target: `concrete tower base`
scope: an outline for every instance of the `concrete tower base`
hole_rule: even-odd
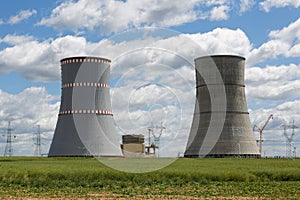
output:
[[[244,71],[245,58],[237,56],[224,55],[212,56],[202,57],[195,59],[197,87],[196,94],[197,102],[196,100],[195,111],[189,138],[184,157],[214,157],[218,158],[231,157],[243,157],[258,158],[260,156],[252,130],[245,96]],[[222,102],[220,99],[213,99],[222,97],[215,94],[223,92],[220,90],[224,90],[224,107],[220,106]],[[217,129],[211,128],[212,124],[221,124],[220,132],[216,132]],[[218,105],[212,105],[212,102],[221,103]],[[200,72],[207,72],[204,77]],[[216,78],[218,73],[220,74],[220,79]],[[214,106],[215,110],[211,109]]]
[[[62,79],[62,93],[61,104],[57,123],[54,135],[48,156],[92,156],[101,157],[122,156],[120,145],[118,141],[111,108],[109,89],[110,60],[104,58],[94,57],[73,57],[61,59]]]

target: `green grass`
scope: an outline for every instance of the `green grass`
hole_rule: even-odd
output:
[[[179,159],[167,167],[157,171],[146,173],[127,173],[111,169],[107,167],[97,160],[92,158],[49,158],[27,157],[0,157],[0,198],[15,197],[64,197],[101,198],[108,197],[119,198],[123,197],[128,198],[150,198],[154,195],[155,198],[163,198],[172,196],[177,198],[196,197],[255,197],[283,199],[300,199],[300,159],[289,160],[283,159]]]

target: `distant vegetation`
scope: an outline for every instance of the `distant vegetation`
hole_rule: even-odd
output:
[[[49,158],[27,157],[0,157],[0,198],[15,197],[49,197],[118,198],[124,197],[131,198],[167,198],[170,194],[177,199],[181,198],[196,197],[258,197],[282,199],[292,198],[293,199],[300,199],[300,159],[291,160],[283,159],[179,159],[167,167],[161,170],[148,173],[142,173],[138,174],[121,172],[108,168],[94,158]]]

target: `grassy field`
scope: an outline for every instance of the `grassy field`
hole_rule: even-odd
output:
[[[107,167],[97,160],[93,158],[49,158],[27,157],[0,157],[0,198],[4,199],[11,198],[25,198],[29,199],[34,198],[73,198],[108,199],[141,199],[145,198],[150,199],[182,199],[211,198],[238,199],[242,198],[247,199],[257,198],[270,199],[300,199],[300,159],[289,160],[283,159],[179,159],[167,167],[158,171],[146,173],[127,173],[114,170]]]

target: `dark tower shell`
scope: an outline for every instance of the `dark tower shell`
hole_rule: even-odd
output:
[[[200,57],[195,59],[196,73],[196,96],[197,100],[195,106],[195,111],[189,138],[184,157],[260,157],[254,136],[252,131],[252,127],[250,122],[245,95],[244,72],[245,58],[239,56],[223,55],[212,56]],[[221,110],[212,111],[212,99],[210,99],[215,97],[210,93],[209,88],[216,88],[221,85],[225,90],[225,107]],[[224,125],[221,129],[221,133],[211,132],[208,131],[214,112],[224,113],[225,120]],[[217,79],[213,71],[215,66],[221,75],[221,81]],[[208,72],[208,77],[203,77],[199,72],[204,70]],[[212,143],[211,147],[206,147],[207,151],[202,151],[207,142]],[[220,137],[211,137],[216,141],[207,141],[208,136],[215,136],[213,135]],[[209,84],[206,83],[208,79]]]
[[[117,139],[117,133],[115,128],[111,106],[109,87],[110,64],[110,60],[104,58],[94,57],[69,57],[61,60],[62,88],[61,104],[57,123],[54,135],[48,156],[122,156],[121,152],[120,145]]]

